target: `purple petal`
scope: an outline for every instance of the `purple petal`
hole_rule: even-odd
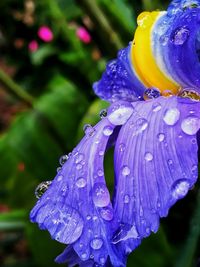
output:
[[[200,82],[199,76],[200,70],[200,34],[199,30],[200,24],[200,8],[191,8],[183,9],[188,5],[197,4],[199,7],[200,1],[190,1],[174,1],[169,8],[168,12],[163,12],[157,21],[152,32],[153,50],[154,57],[158,66],[169,78],[177,83],[182,87],[188,87],[195,88],[197,92],[199,92]],[[170,15],[172,11],[173,16]]]
[[[130,52],[131,46],[130,44],[128,47],[121,50],[118,53],[117,59],[113,60],[108,63],[105,71],[102,77],[98,82],[94,83],[93,88],[96,94],[101,98],[108,101],[113,102],[119,100],[133,101],[137,101],[141,97],[146,88],[140,80],[136,72],[132,67],[130,56]]]
[[[175,97],[165,98],[161,97],[151,101],[133,103],[134,111],[132,115],[125,125],[123,125],[120,131],[115,148],[115,178],[114,211],[118,216],[121,222],[121,226],[113,237],[113,243],[121,245],[123,250],[123,240],[127,243],[124,251],[129,252],[137,246],[141,238],[148,236],[151,231],[156,232],[159,226],[159,218],[166,216],[170,207],[178,200],[184,197],[197,180],[197,147],[196,134],[200,126],[200,103],[193,101]]]
[[[131,115],[133,111],[132,104],[121,102],[116,105],[114,103],[109,109],[107,118],[102,119],[95,127],[90,129],[80,143],[73,151],[71,155],[60,171],[57,175],[48,189],[43,195],[31,212],[31,220],[38,223],[41,229],[47,229],[50,233],[52,238],[57,240],[62,243],[71,244],[74,251],[78,256],[81,261],[90,263],[92,261],[100,264],[105,264],[108,260],[108,255],[113,266],[124,266],[124,256],[120,255],[111,241],[113,234],[118,227],[118,222],[114,217],[112,205],[110,201],[110,195],[105,182],[103,167],[103,162],[105,150],[109,139],[116,125],[121,125],[125,123]],[[58,260],[63,262],[64,253]],[[74,255],[71,261],[77,260]]]

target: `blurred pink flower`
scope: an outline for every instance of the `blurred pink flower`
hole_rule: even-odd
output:
[[[28,45],[28,48],[30,52],[35,52],[38,48],[38,42],[36,40],[32,40]]]
[[[41,26],[38,31],[38,35],[40,38],[41,39],[45,42],[51,42],[53,39],[53,33],[51,29],[49,27],[45,26]]]
[[[76,32],[77,37],[83,42],[87,44],[91,42],[91,37],[88,31],[83,27],[79,27]]]

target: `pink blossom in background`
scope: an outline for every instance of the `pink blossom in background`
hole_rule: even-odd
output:
[[[28,48],[30,52],[35,52],[38,48],[38,44],[36,40],[32,40],[28,45]]]
[[[38,35],[40,38],[41,39],[45,42],[51,42],[53,39],[53,33],[51,29],[49,27],[45,26],[41,26],[38,31]]]
[[[79,27],[76,32],[77,37],[83,42],[87,44],[91,42],[91,37],[88,31],[83,27]]]

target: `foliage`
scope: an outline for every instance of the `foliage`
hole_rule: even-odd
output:
[[[99,119],[99,111],[109,105],[96,98],[92,90],[92,83],[99,79],[107,61],[116,56],[117,50],[126,45],[131,41],[136,24],[136,16],[144,9],[164,8],[170,1],[130,0],[41,0],[2,0],[0,4],[0,47],[1,51],[0,62],[0,156],[0,240],[1,244],[0,253],[0,265],[4,267],[24,266],[52,267],[57,265],[52,260],[63,250],[63,245],[51,240],[48,233],[38,230],[37,226],[30,224],[28,214],[36,200],[34,194],[35,187],[43,180],[51,180],[55,175],[59,157],[71,151],[83,134],[82,128],[85,123],[95,124]],[[142,245],[129,257],[128,266],[143,267],[163,267],[167,266],[186,267],[197,266],[200,246],[200,203],[198,190],[194,189],[181,203],[174,206],[168,218],[163,220],[161,228],[158,233],[143,241]],[[38,30],[42,25],[46,25],[52,30],[53,40],[49,42],[43,41],[38,35]],[[109,185],[113,185],[113,174],[109,167],[112,162],[112,150],[106,159],[105,166]],[[91,38],[88,42],[77,35],[77,31],[80,27],[84,27]],[[36,47],[31,46],[31,41],[35,41]]]

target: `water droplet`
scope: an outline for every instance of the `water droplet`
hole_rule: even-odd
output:
[[[93,188],[92,191],[93,199],[93,203],[94,201],[95,206],[100,207],[104,207],[108,205],[110,201],[110,197],[109,192],[105,184],[103,183],[96,183]]]
[[[151,88],[146,89],[143,95],[144,100],[154,99],[159,97],[161,95],[159,90],[156,88],[153,87]]]
[[[165,97],[169,97],[173,96],[173,92],[170,90],[165,90],[162,92],[162,96]]]
[[[167,45],[169,41],[169,37],[166,35],[162,35],[160,38],[160,42],[163,46]]]
[[[100,263],[104,265],[106,261],[106,258],[102,256],[99,258]]]
[[[200,119],[198,117],[194,116],[190,116],[188,117],[182,121],[181,126],[182,129],[184,133],[189,134],[187,135],[192,135],[196,134],[200,127]]]
[[[145,160],[148,161],[152,161],[153,159],[153,155],[149,152],[148,151],[145,155]]]
[[[82,252],[81,257],[83,260],[87,259],[88,256],[87,253],[83,253]]]
[[[91,216],[89,214],[86,218],[88,221],[91,220]]]
[[[76,166],[76,169],[79,170],[83,168],[82,164],[78,163]]]
[[[172,165],[173,163],[172,159],[169,159],[168,162],[169,165]]]
[[[122,241],[128,240],[129,238],[133,238],[135,239],[139,237],[136,227],[133,225],[134,226],[127,224],[122,224],[117,231],[114,236],[111,243],[116,244]]]
[[[76,164],[80,163],[84,158],[84,154],[80,153],[79,153],[75,155],[74,160]]]
[[[63,177],[64,176],[60,175],[57,177],[57,181],[59,182],[62,181]]]
[[[114,125],[123,125],[129,119],[133,112],[133,108],[131,104],[127,103],[117,103],[117,104],[111,107],[111,111],[109,115],[107,116],[110,122]]]
[[[103,244],[103,240],[100,238],[93,238],[95,239],[91,240],[90,245],[94,250],[97,250],[101,248]]]
[[[183,27],[182,27],[180,28],[179,28],[175,31],[172,41],[175,45],[183,45],[185,43],[189,36],[190,32],[189,30]]]
[[[95,131],[95,129],[89,124],[85,124],[83,128],[83,130],[87,136],[91,136],[94,135]]]
[[[142,118],[139,118],[137,121],[132,123],[131,121],[130,126],[130,127],[132,130],[132,134],[135,135],[136,135],[142,132],[148,127],[148,123],[146,119]]]
[[[122,142],[119,146],[119,150],[120,152],[124,152],[125,148],[125,144],[123,143]]]
[[[100,213],[102,218],[107,221],[111,221],[113,218],[113,212],[111,208],[104,208],[102,209],[101,209]]]
[[[154,103],[152,106],[153,112],[157,112],[161,110],[162,107],[161,104],[157,103]]]
[[[180,179],[173,183],[171,190],[172,190],[172,195],[175,199],[179,199],[184,197],[187,193],[190,188],[190,184],[188,179]]]
[[[69,158],[68,155],[64,155],[60,157],[59,162],[61,166],[64,165],[64,164],[68,159]]]
[[[59,173],[62,169],[62,167],[59,167],[56,169],[57,173]]]
[[[124,203],[127,204],[128,204],[130,200],[130,196],[128,194],[124,196]]]
[[[104,174],[103,170],[102,169],[98,169],[97,174],[99,176],[103,176]]]
[[[126,166],[126,165],[122,167],[122,175],[124,176],[128,176],[130,174],[130,170],[128,166]]]
[[[100,111],[100,115],[99,113],[101,119],[106,117],[107,115],[107,109],[104,109]]]
[[[159,142],[163,142],[165,139],[165,134],[161,133],[159,133],[157,137],[158,137]]]
[[[42,182],[36,187],[35,191],[35,195],[37,199],[41,198],[41,197],[47,190],[52,183],[52,181],[45,181],[43,182]]]
[[[194,101],[200,101],[200,94],[193,89],[189,88],[185,88],[181,90],[178,95],[183,98],[188,98],[193,100]],[[191,113],[194,111],[189,112]]]
[[[76,182],[76,186],[79,188],[84,188],[85,187],[87,182],[86,181],[83,177],[79,177],[81,178],[78,178]]]
[[[99,156],[103,156],[104,155],[104,151],[102,150],[99,151]]]
[[[113,128],[110,126],[105,126],[103,130],[103,134],[106,136],[110,136],[113,132]]]
[[[164,120],[166,124],[171,126],[175,125],[178,120],[179,120],[180,116],[180,111],[176,108],[171,108],[169,109],[165,112],[165,114],[163,120]]]
[[[198,165],[194,164],[196,165],[193,165],[191,170],[193,174],[194,172],[196,174],[198,170]]]

